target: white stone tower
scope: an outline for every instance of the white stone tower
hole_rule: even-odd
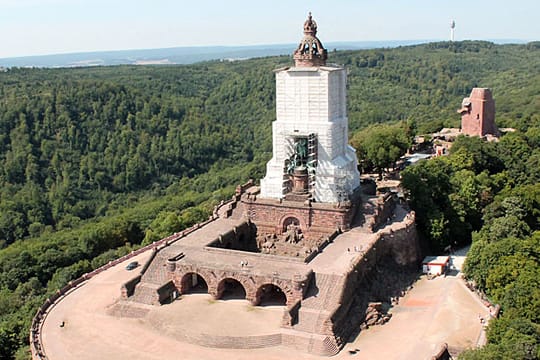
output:
[[[317,26],[310,13],[304,25],[304,37],[294,53],[295,67],[276,70],[276,119],[273,123],[273,157],[267,164],[266,176],[261,181],[261,198],[287,198],[288,194],[304,195],[313,201],[324,203],[335,203],[348,200],[350,196],[360,184],[356,152],[348,143],[348,122],[346,108],[346,85],[347,77],[345,68],[332,65],[326,65],[327,51],[316,36]],[[302,183],[302,173],[306,181]]]

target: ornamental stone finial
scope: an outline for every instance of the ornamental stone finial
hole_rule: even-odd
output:
[[[295,52],[294,51],[293,57],[295,61],[295,66],[300,67],[310,67],[325,66],[327,58],[327,51],[323,46],[319,39],[316,37],[317,31],[317,23],[313,19],[310,11],[307,19],[304,23],[304,36]]]

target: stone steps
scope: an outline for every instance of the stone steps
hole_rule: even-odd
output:
[[[300,307],[298,314],[298,323],[292,327],[294,330],[307,332],[310,333],[317,333],[318,327],[319,322],[320,324],[320,317],[325,315],[328,316],[328,313],[325,314],[321,311],[308,308]]]
[[[214,334],[202,333],[191,333],[189,328],[175,330],[174,334],[169,334],[174,338],[179,341],[198,345],[203,347],[227,349],[254,349],[278,346],[282,344],[282,332],[271,334],[237,336],[223,336]]]
[[[331,336],[320,335],[297,331],[293,329],[282,329],[282,344],[288,347],[303,351],[307,351],[309,353],[321,356],[331,356],[336,355],[341,347],[339,340]]]
[[[326,354],[330,356],[337,354],[340,350],[341,346],[339,339],[336,339],[331,337],[327,337],[323,340],[321,348],[317,350],[317,352],[322,354]]]
[[[107,311],[107,314],[112,316],[130,318],[142,318],[146,316],[150,310],[151,310],[152,306],[131,301],[119,301],[119,302],[110,307]]]
[[[330,283],[325,300],[323,306],[324,309],[331,309],[338,305],[341,301],[341,298],[344,287],[345,280],[346,280],[345,276],[337,275],[331,275],[329,282]]]
[[[306,297],[302,302],[298,312],[298,322],[291,328],[297,331],[301,331],[316,334],[327,335],[333,332],[328,327],[327,321],[332,314],[328,310],[335,309],[339,304],[341,296],[344,277],[339,275],[319,273],[315,273],[314,280],[310,288]]]
[[[307,296],[302,302],[302,306],[314,309],[322,309],[325,301],[328,294],[328,290],[332,284],[329,283],[330,279],[329,275],[319,273],[315,273],[314,283],[312,283]]]
[[[282,344],[281,334],[277,334],[253,336],[218,336],[206,334],[201,334],[198,336],[192,336],[190,340],[197,345],[206,347],[230,349],[253,349],[277,346]]]
[[[338,304],[341,293],[342,284],[344,280],[342,276],[338,275],[319,273],[315,273],[315,282],[311,286],[306,297],[302,302],[302,307],[318,310],[327,310],[333,306]]]
[[[157,290],[160,287],[166,284],[169,280],[166,264],[166,260],[163,254],[158,253],[152,261],[141,278],[141,281],[136,286],[133,295],[128,299],[131,301],[151,305],[159,305],[159,296]]]
[[[164,255],[158,253],[149,266],[144,274],[142,275],[141,282],[159,285],[162,285],[169,281],[168,272],[166,266],[166,260]]]
[[[154,284],[150,283],[142,282],[136,285],[134,295],[129,299],[132,301],[144,304],[153,305],[159,305],[159,296],[157,292],[159,285]]]

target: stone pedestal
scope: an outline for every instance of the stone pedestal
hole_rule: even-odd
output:
[[[303,166],[299,166],[294,169],[292,177],[293,183],[293,187],[292,192],[296,194],[306,194],[308,190],[308,175],[307,168]]]

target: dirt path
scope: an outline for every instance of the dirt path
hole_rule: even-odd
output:
[[[424,277],[415,283],[414,287],[405,297],[401,299],[400,304],[391,310],[393,316],[389,323],[382,326],[373,327],[363,332],[351,343],[347,344],[343,352],[347,353],[351,350],[360,349],[355,358],[360,359],[429,359],[437,350],[442,343],[448,343],[451,348],[462,349],[474,346],[482,328],[477,314],[487,317],[488,311],[463,284],[461,279],[455,277],[437,278],[430,280]]]

